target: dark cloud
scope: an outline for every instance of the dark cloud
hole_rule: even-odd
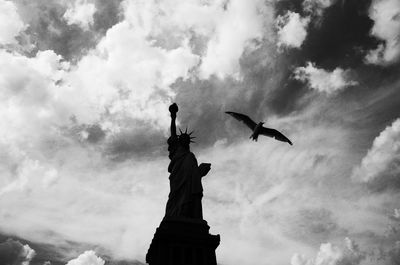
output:
[[[29,265],[42,265],[47,262],[53,265],[65,265],[70,260],[75,258],[88,249],[99,249],[100,254],[107,251],[98,248],[95,246],[87,244],[63,240],[57,234],[50,233],[53,237],[58,238],[57,243],[59,244],[55,245],[39,242],[35,242],[14,236],[10,237],[4,234],[0,234],[0,260],[0,264],[13,265],[20,265],[22,261],[26,261],[24,254],[27,252],[23,249],[25,244],[35,251],[35,254]],[[106,263],[107,264],[141,265],[142,263],[134,261],[128,261],[125,263],[118,263],[121,261],[116,261],[111,257],[104,255]]]
[[[100,141],[104,138],[106,134],[99,125],[90,125],[86,130],[88,134],[87,141],[91,143],[96,143]]]
[[[280,0],[282,1],[278,1],[275,3],[275,7],[277,15],[282,15],[287,12],[286,11],[290,10],[290,11],[302,14],[304,14],[303,8],[302,3],[303,5],[303,0]]]
[[[0,234],[0,258],[1,264],[20,264],[20,262],[24,261],[22,253],[24,245],[28,245],[35,250],[35,257],[31,260],[30,265],[41,265],[47,261],[51,261],[51,265],[64,265],[65,261],[63,260],[63,256],[57,252],[56,248],[50,245],[34,243],[14,236],[12,238],[6,235]]]
[[[387,253],[388,259],[390,263],[389,264],[391,265],[400,264],[400,245],[398,241],[395,246]]]
[[[372,180],[367,183],[366,184],[369,189],[374,192],[382,192],[386,191],[393,192],[397,193],[400,189],[400,181],[399,172],[394,171],[396,172],[385,172],[380,174],[380,176]],[[400,163],[400,161],[396,161],[389,165],[389,167],[393,167],[398,168]]]
[[[373,25],[373,21],[368,17],[368,11],[371,1],[348,0],[342,4],[338,2],[325,10],[322,22],[317,25],[311,25],[308,31],[308,35],[303,47],[303,56],[309,60],[324,68],[332,70],[338,66],[345,68],[353,68],[363,63],[364,54],[364,50],[374,47],[377,43],[376,39],[369,35],[371,29]]]
[[[64,127],[60,129],[65,133],[66,136],[76,140],[82,143],[98,144],[99,143],[106,137],[107,132],[101,128],[102,127],[98,124],[93,124],[89,125],[85,124],[79,124],[78,125],[76,121],[73,121],[71,126],[70,128]]]
[[[341,119],[346,127],[352,131],[352,141],[354,150],[364,156],[370,147],[373,140],[388,126],[399,117],[400,109],[400,85],[399,81],[395,81],[391,75],[387,76],[387,79],[383,78],[374,79],[369,77],[379,75],[375,72],[370,75],[365,75],[363,78],[367,79],[357,88],[344,91],[343,95],[335,100],[334,103],[338,110],[336,116],[337,119]]]
[[[241,59],[241,66],[245,76],[245,85],[246,89],[253,91],[249,102],[245,102],[252,107],[252,112],[257,111],[260,116],[267,117],[274,114],[280,116],[284,116],[289,114],[294,111],[298,111],[302,108],[300,100],[307,91],[295,80],[291,78],[294,65],[301,62],[298,51],[294,50],[288,51],[289,55],[282,53],[273,53],[270,59],[265,54],[277,47],[269,47],[272,45],[267,41],[258,49],[248,54]],[[265,57],[269,59],[263,60],[259,59]]]
[[[138,159],[151,156],[158,156],[162,155],[167,156],[167,145],[166,143],[167,139],[161,131],[156,131],[149,126],[144,126],[138,129],[132,130],[127,129],[115,135],[110,137],[107,142],[105,147],[104,154],[110,159],[116,161],[124,161],[127,159],[134,158]]]
[[[313,209],[309,209],[305,208],[300,210],[297,212],[287,220],[288,224],[287,228],[290,230],[286,232],[287,236],[303,242],[307,241],[306,242],[312,245],[317,244],[328,241],[332,236],[336,236],[339,234],[345,234],[345,231],[339,227],[331,211],[321,208]]]
[[[96,8],[96,12],[94,15],[94,23],[93,27],[96,32],[100,32],[104,34],[108,29],[119,22],[122,18],[120,3],[123,1],[121,0],[116,0],[112,1],[104,0],[96,0],[95,4]]]
[[[0,244],[0,258],[1,264],[14,265],[18,265],[23,263],[24,262],[28,262],[34,257],[35,253],[36,252],[27,245],[23,245],[20,241],[9,238],[5,241],[1,243]]]
[[[43,243],[34,242],[14,237],[11,238],[6,235],[0,234],[0,264],[11,265],[20,265],[24,261],[28,261],[26,256],[27,252],[23,245],[28,246],[35,251],[35,255],[30,261],[29,265],[42,265],[46,263],[53,265],[65,265],[70,260],[75,258],[88,249],[97,249],[96,252],[98,252],[100,257],[104,260],[106,265],[144,265],[145,263],[135,260],[123,260],[115,259],[107,254],[107,251],[94,246],[73,242],[66,242],[62,239],[57,246]]]
[[[37,50],[52,50],[61,55],[67,60],[77,60],[89,50],[94,47],[109,28],[118,22],[121,18],[119,7],[120,1],[110,1],[100,0],[96,1],[96,7],[97,11],[94,15],[94,21],[93,26],[89,31],[84,30],[77,25],[68,25],[63,16],[67,8],[67,4],[60,2],[50,2],[43,0],[35,1],[19,0],[15,0],[20,14],[24,22],[29,25],[26,32],[30,39],[31,43],[35,44],[37,48],[30,51],[31,55],[35,54]]]

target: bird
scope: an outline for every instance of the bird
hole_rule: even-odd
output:
[[[228,111],[224,113],[226,113],[230,115],[236,119],[244,123],[251,129],[253,133],[252,134],[249,138],[253,140],[253,141],[257,141],[259,135],[263,135],[271,137],[283,142],[287,142],[288,144],[293,145],[293,143],[285,136],[282,133],[275,129],[263,127],[264,122],[260,122],[257,124],[250,118],[246,115],[239,113]]]

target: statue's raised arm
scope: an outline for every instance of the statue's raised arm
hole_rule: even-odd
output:
[[[174,103],[169,106],[169,110],[171,118],[170,132],[171,134],[167,141],[168,145],[169,158],[172,159],[172,158],[178,147],[178,137],[176,131],[176,118],[178,110],[178,107],[176,103]]]
[[[169,111],[171,115],[171,125],[170,127],[171,137],[175,137],[177,136],[176,131],[176,115],[178,111],[178,107],[176,103],[170,104]]]

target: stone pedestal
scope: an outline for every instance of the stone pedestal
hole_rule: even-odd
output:
[[[202,220],[182,219],[164,219],[157,229],[149,248],[146,258],[146,262],[150,265],[217,265],[215,251],[220,242],[220,235],[209,235],[209,227],[206,221]]]

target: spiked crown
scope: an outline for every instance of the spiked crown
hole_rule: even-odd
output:
[[[185,146],[189,146],[190,143],[194,143],[193,139],[196,137],[191,136],[194,131],[188,133],[187,128],[186,129],[183,133],[181,129],[179,129],[180,133],[179,137],[178,135],[178,140],[181,145]]]

